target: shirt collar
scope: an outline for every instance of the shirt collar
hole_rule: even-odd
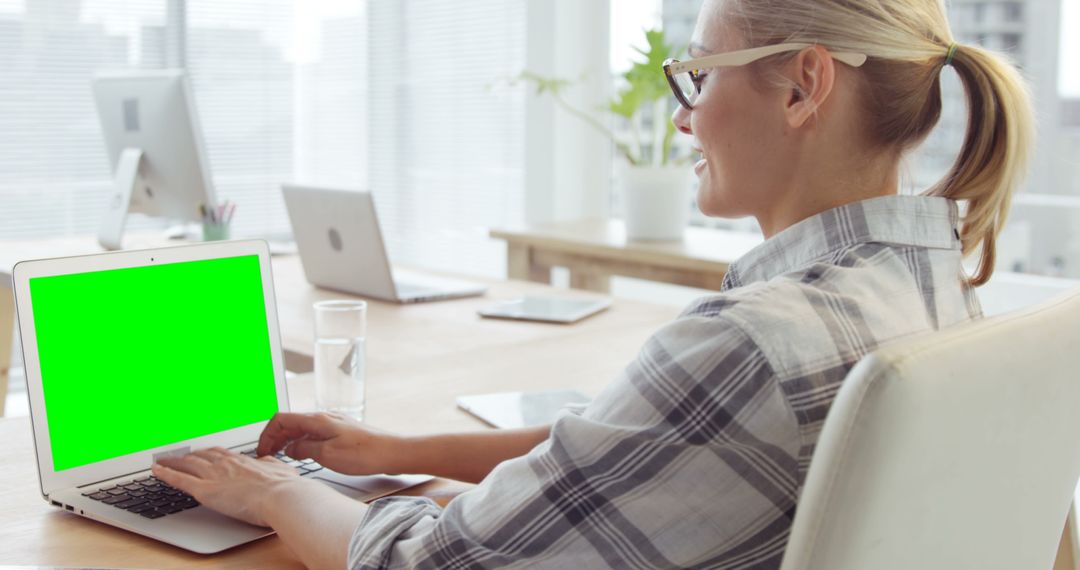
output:
[[[941,197],[895,195],[854,202],[814,215],[783,230],[750,251],[729,266],[722,290],[726,290],[758,281],[765,281],[777,276],[806,266],[814,261],[861,243],[887,243],[896,245],[959,250],[961,246],[958,230],[959,216],[956,201]]]

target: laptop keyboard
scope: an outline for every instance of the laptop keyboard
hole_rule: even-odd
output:
[[[199,506],[198,502],[191,496],[152,476],[145,476],[117,484],[111,484],[101,488],[84,491],[82,496],[152,519],[159,518]],[[278,452],[274,457],[294,467],[302,477],[318,471],[324,468],[312,459],[297,460]],[[256,457],[255,450],[242,453],[252,458]]]

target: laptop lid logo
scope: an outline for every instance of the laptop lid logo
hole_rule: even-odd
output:
[[[338,231],[334,228],[330,228],[328,233],[331,247],[336,251],[340,252],[342,250],[343,244],[341,237]]]

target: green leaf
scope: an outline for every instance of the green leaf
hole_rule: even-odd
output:
[[[665,42],[664,33],[661,29],[644,30],[647,48],[634,47],[640,56],[623,75],[625,83],[603,109],[632,122],[643,107],[647,107],[659,100],[672,97],[671,92],[662,68],[664,60],[677,55],[673,46]],[[571,106],[562,96],[563,91],[574,83],[564,79],[545,77],[529,71],[523,71],[512,83],[522,81],[535,84],[537,94],[549,93],[558,105],[612,138],[620,152],[634,165],[642,160],[634,155],[630,145],[617,139],[614,133],[586,111]],[[669,121],[663,142],[664,162],[668,160],[675,128]]]
[[[642,103],[640,90],[632,88],[621,90],[617,95],[609,104],[608,110],[618,115],[631,120],[640,107]]]
[[[628,99],[628,93],[634,93],[629,99],[640,104],[651,103],[670,95],[670,90],[662,69],[663,62],[674,54],[674,48],[665,42],[663,31],[658,29],[645,31],[647,45],[647,49],[635,48],[638,53],[644,56],[643,60],[635,61],[631,68],[624,74],[624,78],[627,82],[629,88],[619,94],[621,99]],[[624,111],[628,110],[623,106]]]
[[[536,84],[537,94],[541,94],[548,92],[555,94],[559,94],[564,89],[572,84],[570,81],[562,79],[545,77],[530,71],[526,70],[521,72],[512,85],[519,80],[523,80],[527,82],[532,82]]]

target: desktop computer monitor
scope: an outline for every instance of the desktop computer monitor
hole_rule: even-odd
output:
[[[216,204],[208,162],[188,78],[182,70],[160,70],[98,75],[93,81],[94,98],[114,176],[114,185],[99,232],[99,243],[107,249],[120,249],[124,225],[129,212],[161,217],[183,222],[201,222],[203,208],[212,211]]]

